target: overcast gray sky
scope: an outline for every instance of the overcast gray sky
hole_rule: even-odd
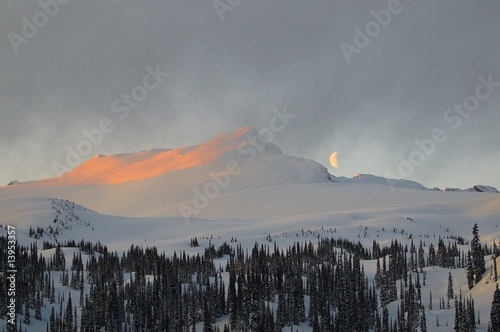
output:
[[[298,115],[274,140],[285,153],[315,160],[327,166],[330,153],[338,151],[340,169],[330,171],[336,175],[352,176],[358,173],[393,174],[432,186],[470,187],[475,184],[489,184],[500,188],[499,155],[500,85],[500,4],[498,0],[467,1],[451,0],[436,1],[384,0],[380,1],[226,0],[208,1],[151,0],[147,1],[115,0],[98,1],[54,0],[44,9],[37,1],[3,1],[0,7],[0,184],[16,179],[21,181],[55,176],[54,163],[66,164],[67,146],[75,149],[85,137],[82,131],[97,128],[102,119],[109,118],[115,130],[104,134],[102,142],[92,147],[90,155],[129,152],[158,147],[173,148],[204,142],[220,133],[248,125],[258,129],[268,127],[274,107]],[[435,149],[419,152],[415,140],[432,139],[435,128],[442,128]],[[150,91],[140,87],[148,73],[157,69],[170,74],[159,77],[160,85],[151,76],[145,81]],[[134,91],[138,102],[134,110],[119,98]],[[402,157],[417,164],[409,175],[400,171]],[[454,106],[466,103],[476,111],[452,111]],[[481,85],[480,76],[491,83]],[[124,107],[131,109],[125,119]]]

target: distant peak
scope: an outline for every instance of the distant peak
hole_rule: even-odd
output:
[[[207,142],[192,146],[173,149],[164,149],[158,148],[131,153],[123,153],[106,155],[98,154],[66,173],[63,178],[65,185],[98,183],[103,184],[114,184],[146,179],[160,176],[173,171],[179,171],[185,169],[225,166],[228,160],[236,160],[242,162],[255,155],[282,155],[281,149],[268,140],[271,138],[259,134],[259,131],[249,126],[246,126],[224,133]],[[54,178],[52,183],[58,185]]]
[[[428,190],[428,188],[417,182],[409,180],[401,179],[390,179],[380,176],[369,174],[357,174],[351,179],[358,182],[367,183],[374,183],[388,185],[394,187],[423,190]]]
[[[476,185],[474,186],[466,189],[456,188],[446,188],[445,191],[454,192],[461,192],[465,191],[470,192],[475,192],[494,193],[499,193],[498,189],[494,187],[485,185]]]

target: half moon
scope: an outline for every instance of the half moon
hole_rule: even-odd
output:
[[[336,151],[332,153],[330,157],[330,164],[336,169],[338,168],[337,155],[337,151]]]

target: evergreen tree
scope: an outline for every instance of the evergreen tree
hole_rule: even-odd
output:
[[[490,317],[491,331],[500,331],[500,291],[497,283],[496,288],[493,297],[491,308]]]
[[[453,281],[451,271],[449,271],[448,281],[447,296],[448,301],[452,300],[454,297]]]
[[[51,282],[51,289],[50,293],[49,302],[50,304],[54,304],[56,300],[55,299],[55,292],[54,279],[52,279]]]
[[[276,322],[279,326],[283,327],[287,325],[288,325],[289,321],[288,310],[287,303],[284,295],[280,292],[278,296],[277,320]]]
[[[381,331],[384,332],[388,332],[390,331],[389,326],[389,315],[388,311],[387,306],[385,306],[383,307],[382,318],[382,327]]]
[[[456,297],[455,299],[455,311],[454,326],[454,330],[456,331],[460,331],[461,327],[461,323],[460,320],[462,316],[461,307],[461,302],[458,301]]]
[[[494,253],[493,258],[494,256],[493,261],[494,268],[493,266],[494,274],[494,279],[496,283],[498,279],[497,267],[496,256]]]
[[[208,302],[209,302],[208,298],[209,297],[205,296],[204,305],[203,312],[204,310],[204,319],[203,332],[212,332],[213,330],[213,328],[211,324],[212,318],[212,314],[211,309]]]
[[[36,292],[35,307],[35,319],[40,320],[42,319],[41,310],[42,305],[42,301],[41,297],[40,292]]]
[[[231,330],[237,330],[237,325],[239,318],[240,313],[239,312],[239,307],[236,288],[236,277],[234,267],[230,267],[230,274],[228,294],[228,298],[227,302],[229,317],[229,322]]]
[[[24,319],[23,323],[29,325],[30,323],[30,311],[28,301],[25,301],[24,312]]]
[[[225,315],[227,313],[226,306],[226,300],[225,287],[221,274],[220,277],[219,291],[218,298],[218,305],[221,315]]]
[[[485,267],[485,263],[483,250],[481,246],[479,235],[478,225],[476,223],[473,228],[473,238],[471,242],[471,253],[472,265],[474,280],[474,284],[477,284],[481,279],[486,270]]]
[[[56,331],[55,314],[54,307],[51,308],[50,323],[50,332],[54,332]]]
[[[473,262],[470,250],[467,253],[467,268],[466,270],[467,274],[467,278],[468,288],[471,289],[474,287],[475,283],[475,277],[474,273],[475,271]]]
[[[74,324],[73,310],[71,297],[71,293],[69,291],[69,294],[66,309],[64,320],[65,320],[66,331],[71,332],[73,331],[73,322]]]
[[[424,252],[422,241],[420,241],[417,260],[417,265],[420,270],[420,272],[423,272],[423,268],[425,267],[425,259],[424,254],[425,256],[425,250]],[[424,280],[425,282],[425,279]]]
[[[420,323],[420,331],[423,332],[427,332],[427,328],[426,317],[424,306],[421,306],[421,310]]]
[[[376,265],[375,282],[376,288],[379,289],[380,289],[381,285],[382,277],[380,265],[380,260],[381,259],[377,258]]]
[[[467,321],[466,326],[468,331],[475,331],[476,326],[475,311],[474,301],[472,297],[469,297],[471,298],[467,300],[467,306],[466,304],[467,312]]]
[[[298,275],[295,281],[293,295],[293,301],[294,305],[293,316],[294,324],[298,324],[305,321],[306,319],[305,315],[304,294],[303,284],[302,279],[300,275]]]
[[[310,277],[310,303],[308,317],[309,323],[313,330],[315,332],[320,330],[319,320],[318,316],[319,312],[319,296],[317,286],[317,278],[315,274]]]

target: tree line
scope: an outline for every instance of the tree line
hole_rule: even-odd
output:
[[[284,249],[276,245],[255,243],[253,248],[245,250],[236,242],[208,246],[202,254],[189,255],[182,251],[169,256],[153,247],[132,246],[121,254],[109,251],[105,245],[98,243],[68,241],[54,246],[54,254],[46,260],[39,252],[36,243],[26,246],[17,246],[17,312],[22,318],[16,327],[8,326],[8,330],[21,330],[33,320],[46,320],[46,330],[52,332],[95,331],[103,328],[107,331],[194,331],[202,324],[202,331],[280,331],[285,327],[303,323],[311,325],[313,331],[381,331],[385,332],[427,330],[426,310],[432,309],[432,302],[427,308],[422,301],[422,286],[426,283],[424,267],[433,265],[451,268],[465,267],[474,287],[484,273],[484,256],[490,254],[496,258],[498,249],[480,245],[477,225],[474,225],[470,251],[466,254],[461,253],[456,244],[439,239],[437,249],[424,243],[404,245],[396,240],[383,249],[375,241],[371,250],[363,247],[361,243],[342,239],[323,238],[315,242],[297,242]],[[479,319],[475,314],[473,298],[465,299],[454,294],[449,282],[446,302],[455,299],[455,331],[473,331]],[[494,332],[500,323],[500,292],[497,287],[493,300],[490,326]],[[364,270],[363,260],[376,259],[376,275],[371,283]],[[6,239],[0,236],[0,270],[6,270]],[[81,250],[71,258],[71,265],[67,267],[63,247],[76,247]],[[0,297],[0,317],[6,317],[7,297]],[[390,318],[387,304],[398,300],[397,313]],[[41,317],[41,307],[51,306],[50,317]],[[55,284],[67,287],[68,292],[56,291]],[[8,283],[2,278],[0,288],[4,294]],[[199,241],[194,237],[190,245],[197,246]],[[228,324],[217,324],[226,317]],[[89,256],[87,260],[82,259],[82,253]],[[51,247],[50,243],[44,243],[45,248]]]

